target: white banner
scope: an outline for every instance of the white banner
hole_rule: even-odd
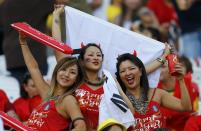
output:
[[[104,61],[103,68],[104,68],[110,71],[113,75],[116,71],[116,59],[120,54],[127,53],[132,53],[134,49],[135,50],[137,51],[137,56],[142,60],[144,64],[149,63],[149,62],[154,60],[162,54],[164,48],[165,48],[164,44],[155,40],[149,38],[137,33],[128,30],[95,17],[75,9],[67,6],[65,7],[66,27],[67,41],[65,42],[69,43],[72,48],[80,48],[81,46],[80,45],[82,42],[87,43],[95,43],[100,44],[102,49],[104,53]],[[149,75],[149,81],[150,87],[156,87],[159,79],[160,71],[158,70],[153,73]]]

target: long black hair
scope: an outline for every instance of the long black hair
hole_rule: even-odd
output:
[[[149,85],[146,71],[143,63],[139,58],[134,56],[134,55],[127,53],[120,55],[117,59],[116,70],[117,68],[116,76],[119,83],[124,93],[126,93],[126,87],[124,83],[122,81],[119,74],[120,73],[119,70],[120,64],[125,61],[128,60],[135,64],[141,71],[142,74],[140,78],[140,87],[142,90],[144,94],[145,92],[145,100],[148,100],[148,95]]]
[[[20,89],[20,96],[23,98],[28,99],[29,97],[28,93],[27,92],[24,88],[25,85],[27,85],[29,80],[32,79],[30,73],[28,72],[26,72],[23,77],[23,79]]]

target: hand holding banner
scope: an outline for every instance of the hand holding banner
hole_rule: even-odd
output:
[[[53,38],[35,29],[29,25],[25,23],[19,22],[17,23],[15,23],[11,24],[12,27],[17,30],[22,32],[23,33],[27,36],[31,37],[31,38],[44,44],[53,48],[62,52],[66,54],[71,54],[73,53],[73,49],[67,45],[63,43],[61,43],[57,41]]]
[[[16,119],[9,116],[5,113],[2,111],[0,111],[0,117],[2,118],[4,125],[6,125],[12,128],[13,128],[18,131],[32,131],[32,129],[30,129],[30,128],[26,126],[21,122]]]

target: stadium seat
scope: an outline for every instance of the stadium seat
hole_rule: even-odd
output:
[[[4,55],[0,55],[0,76],[3,75],[9,75],[9,73],[6,69],[6,67],[5,56]]]
[[[11,102],[12,102],[18,98],[19,98],[20,94],[20,88],[18,82],[15,78],[8,76],[0,76],[0,89],[4,90],[6,93],[10,101]]]

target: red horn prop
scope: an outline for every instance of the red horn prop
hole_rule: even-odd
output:
[[[81,48],[85,47],[84,43],[82,41],[81,44]]]
[[[138,51],[134,50],[133,54],[136,58],[137,56],[137,52]]]

